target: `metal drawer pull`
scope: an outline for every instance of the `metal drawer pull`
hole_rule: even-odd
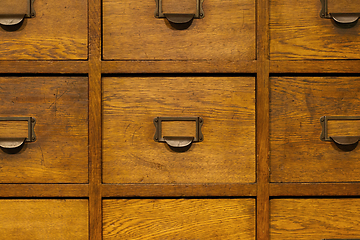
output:
[[[200,117],[157,117],[153,119],[156,129],[154,137],[154,141],[159,142],[163,142],[167,144],[172,150],[178,152],[182,152],[187,151],[194,142],[202,142],[203,140],[203,135],[201,131],[201,128],[203,124],[203,119]],[[165,121],[191,121],[195,122],[195,124],[196,128],[194,136],[163,136],[162,129],[162,123]]]
[[[0,147],[6,150],[7,149],[14,149],[18,148],[24,144],[24,142],[34,142],[36,139],[34,128],[36,122],[35,118],[29,117],[0,117]],[[9,129],[9,127],[11,128],[11,123],[6,123],[9,122],[19,122],[17,121],[27,122],[27,133],[23,133],[24,131],[18,129],[18,130],[14,129]],[[8,135],[10,134],[11,136]]]
[[[320,0],[321,2],[322,8],[320,14],[320,16],[321,18],[332,19],[337,23],[341,24],[345,24],[350,25],[348,24],[355,25],[360,17],[360,8],[358,13],[329,13],[328,10],[328,0]],[[336,0],[331,0],[334,1],[338,1]]]
[[[339,145],[344,146],[352,146],[355,148],[358,143],[360,139],[360,136],[328,136],[328,121],[331,120],[340,120],[338,121],[345,120],[360,120],[360,116],[324,116],[320,118],[320,122],[322,127],[322,132],[320,138],[323,141],[332,141]]]
[[[24,18],[31,18],[35,17],[34,2],[36,0],[1,0],[0,5],[0,24],[3,25],[10,26],[18,24],[23,21]]]
[[[204,17],[204,12],[202,6],[202,4],[204,0],[197,0],[197,6],[196,13],[186,14],[188,13],[180,13],[182,14],[176,13],[163,13],[162,8],[162,0],[155,0],[156,4],[155,17],[158,18],[166,18],[172,26],[176,28],[177,29],[185,29],[189,27],[194,19],[200,19]]]

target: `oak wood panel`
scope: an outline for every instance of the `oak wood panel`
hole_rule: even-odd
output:
[[[81,198],[88,197],[89,192],[87,184],[0,184],[0,197],[8,198],[21,197],[38,197],[36,198],[43,197],[50,198],[59,197],[76,197]]]
[[[255,239],[255,200],[251,199],[140,199],[133,199],[131,200],[103,200],[103,207],[104,231],[103,240],[114,239]]]
[[[299,197],[304,196],[360,196],[360,183],[271,183],[269,187],[270,191],[270,195],[274,197],[289,196]]]
[[[250,183],[255,182],[255,119],[254,78],[248,77],[158,77],[138,78],[134,77],[125,77],[121,78],[103,78],[103,183]],[[187,152],[180,153],[172,151],[163,143],[153,141],[155,130],[153,119],[159,116],[163,117],[170,116],[175,117],[198,116],[204,119],[202,130],[204,141],[199,143],[194,143]]]
[[[360,119],[358,120],[328,120],[327,125],[328,132],[328,136],[360,136]]]
[[[32,73],[41,74],[46,73],[69,74],[83,74],[88,73],[88,63],[85,61],[26,61],[22,60],[20,61],[0,61],[0,73],[22,73],[20,74],[28,73]]]
[[[0,138],[22,138],[24,139],[28,137],[28,121],[0,121]]]
[[[155,1],[109,0],[103,0],[103,58],[106,60],[191,60],[230,61],[243,60],[247,61],[255,59],[255,1],[251,0],[208,0],[204,1],[203,6],[205,17],[202,19],[194,19],[191,26],[187,29],[183,30],[176,30],[164,19],[159,19],[154,17],[154,13],[156,6]]]
[[[358,60],[354,60],[350,61],[346,60],[316,60],[312,61],[270,61],[270,72],[273,73],[360,73],[360,67],[359,69],[360,61]]]
[[[198,61],[102,61],[102,73],[256,73],[256,61]]]
[[[360,23],[351,28],[343,28],[333,22],[329,19],[320,18],[321,2],[318,0],[271,0],[270,23],[270,58],[276,60],[292,60],[315,59],[360,59],[360,38],[359,34],[360,28]],[[358,5],[359,1],[351,1]]]
[[[323,116],[356,116],[360,115],[360,110],[356,107],[360,102],[360,82],[358,77],[277,77],[271,78],[270,119],[271,169],[271,182],[348,182],[359,181],[360,172],[359,163],[360,160],[358,156],[360,149],[356,148],[352,151],[345,151],[338,148],[335,143],[321,141],[320,136],[322,129],[319,118]]]
[[[0,80],[0,97],[2,104],[0,117],[33,117],[37,120],[34,128],[37,138],[35,142],[26,143],[19,153],[13,154],[8,154],[0,149],[0,183],[84,183],[88,182],[88,85],[87,78],[83,77],[2,77]]]
[[[194,14],[196,13],[197,5],[197,0],[184,0],[180,1],[176,0],[163,0],[162,3],[162,9],[163,13],[169,13],[190,14]]]
[[[14,31],[14,29],[8,30],[0,26],[0,37],[1,41],[0,56],[0,60],[47,60],[86,59],[88,51],[87,4],[87,0],[70,0],[56,1],[36,0],[34,3],[34,8],[37,16],[33,18],[26,18],[20,28]]]
[[[256,184],[103,184],[102,187],[103,196],[108,198],[111,197],[231,197],[238,197],[243,196],[252,197],[256,196],[257,188]]]
[[[1,223],[0,228],[0,234],[1,238],[10,240],[27,239],[72,239],[83,240],[88,239],[88,204],[87,200],[25,200],[10,199],[12,200],[0,200],[0,219]]]
[[[271,202],[271,239],[274,240],[296,239],[300,240],[311,239],[358,239],[360,235],[360,231],[359,227],[360,221],[359,215],[360,203],[359,199],[273,199]]]
[[[347,0],[328,0],[327,2],[328,12],[331,13],[360,13],[360,3],[359,1]]]

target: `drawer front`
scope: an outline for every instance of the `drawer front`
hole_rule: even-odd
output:
[[[271,215],[270,220],[271,224],[270,229],[270,239],[275,240],[296,239],[300,240],[329,239],[360,239],[360,231],[359,227],[360,223],[359,211],[360,207],[360,199],[273,199],[270,203],[270,207]]]
[[[185,77],[181,78],[173,77],[160,77],[138,78],[103,78],[103,183],[249,183],[255,181],[255,79],[250,77]],[[203,121],[202,132],[204,141],[193,143],[188,151],[182,152],[173,151],[166,144],[154,141],[155,128],[153,120],[157,117],[201,117]],[[182,134],[176,125],[173,130],[163,124],[163,131],[170,131],[169,135]]]
[[[25,18],[23,22],[13,27],[0,25],[0,40],[1,44],[0,53],[0,60],[55,60],[78,59],[87,59],[88,28],[87,13],[87,0],[67,0],[57,1],[35,0],[33,5],[36,15],[34,18]]]
[[[25,239],[34,239],[38,240],[45,239],[53,239],[84,240],[89,239],[88,232],[88,200],[20,200],[0,200],[0,235],[2,239],[12,240]]]
[[[319,140],[323,129],[319,118],[326,116],[360,116],[360,111],[357,107],[360,103],[360,77],[275,77],[270,80],[271,84],[270,95],[270,134],[271,156],[271,182],[351,182],[360,180],[360,161],[359,156],[360,148],[355,145],[350,148],[339,145],[334,142]],[[330,137],[339,135],[360,136],[359,120],[354,121],[332,121],[326,129]]]
[[[272,60],[290,60],[313,59],[360,59],[360,24],[358,23],[353,26],[342,26],[329,19],[321,18],[320,13],[322,5],[320,0],[270,0],[270,56]],[[328,0],[328,12],[338,11],[338,13],[349,13],[349,4],[351,10],[360,12],[360,1],[336,0]]]
[[[35,142],[25,142],[17,153],[11,154],[3,149],[0,150],[0,183],[88,183],[88,83],[87,78],[79,77],[0,77],[0,98],[2,103],[0,117],[33,117],[36,121],[34,128],[36,138]],[[13,125],[12,121],[0,121],[0,129],[11,128],[6,132],[11,132]],[[8,140],[18,137],[10,135]]]
[[[255,59],[255,0],[203,0],[204,19],[193,19],[191,26],[187,29],[179,30],[171,26],[168,21],[163,18],[155,18],[154,14],[156,7],[156,1],[110,0],[103,0],[103,56],[105,60],[198,60],[229,61],[242,60],[247,61]],[[187,11],[196,11],[196,0],[186,1],[162,0],[163,10],[172,13]],[[190,5],[195,5],[194,9],[188,9]]]
[[[103,240],[116,239],[242,239],[246,240],[255,239],[255,200],[251,199],[178,199],[134,199],[130,200],[103,200]]]

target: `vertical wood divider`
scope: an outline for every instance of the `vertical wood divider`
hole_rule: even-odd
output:
[[[102,15],[101,0],[89,0],[89,76],[89,154],[89,222],[90,220],[89,232],[91,240],[102,240],[102,197],[101,186],[102,182],[101,153],[102,126],[101,109],[102,92],[101,75],[101,19]]]
[[[269,227],[270,225],[270,210],[269,187],[270,166],[269,161],[269,153],[270,149],[269,142],[269,75],[270,68],[269,63],[269,0],[257,0],[257,50],[257,89],[256,94],[257,103],[256,107],[257,111],[257,118],[256,122],[257,128],[257,187],[258,185],[257,194],[257,240],[266,240],[270,239]]]

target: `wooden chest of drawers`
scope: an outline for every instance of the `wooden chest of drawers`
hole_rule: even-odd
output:
[[[0,23],[25,19],[12,26],[0,25],[0,101],[0,144],[22,140],[26,142],[15,149],[0,149],[0,235],[10,239],[217,239],[360,239],[356,214],[360,195],[358,146],[360,114],[357,108],[360,76],[358,2],[345,0],[304,0],[299,2],[279,0],[183,0],[130,1],[110,0],[45,1],[41,0],[4,0],[0,5]],[[343,140],[348,146],[338,146]]]

